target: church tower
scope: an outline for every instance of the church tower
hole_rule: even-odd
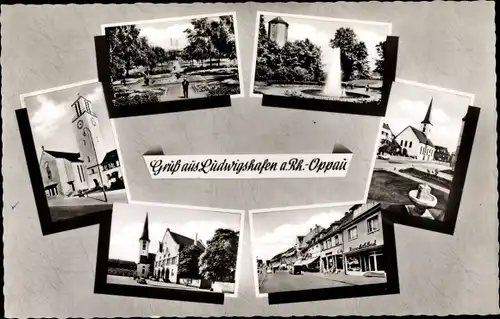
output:
[[[148,213],[146,216],[141,237],[139,239],[139,260],[137,266],[137,277],[148,277],[149,271],[149,265],[148,261],[149,253],[149,245],[150,241],[149,237],[148,218]]]
[[[431,122],[431,116],[433,100],[432,97],[426,114],[424,119],[421,123],[421,130],[426,136],[429,140],[431,138],[430,134],[431,130],[431,128],[433,125]]]
[[[98,119],[96,115],[92,110],[91,106],[91,102],[82,96],[78,95],[78,97],[71,106],[73,113],[72,123],[77,141],[80,154],[83,164],[87,169],[87,174],[90,176],[96,173],[98,164],[99,166],[106,153],[103,137],[100,128]],[[95,186],[91,182],[89,177],[89,187]]]
[[[277,17],[269,21],[268,26],[268,38],[276,42],[281,48],[288,40],[288,30],[289,24],[280,17]]]

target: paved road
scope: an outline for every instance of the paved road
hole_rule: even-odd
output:
[[[185,76],[190,83],[188,90],[188,98],[197,98],[206,97],[206,94],[194,91],[193,86],[194,82],[206,82],[205,78],[204,78],[199,75],[186,75],[178,79],[173,75],[164,77],[155,77],[153,76],[150,80],[150,85],[145,87],[144,83],[144,79],[140,78],[137,82],[127,85],[127,87],[133,90],[139,90],[158,89],[165,89],[165,92],[159,97],[161,102],[168,101],[185,99],[183,96],[181,81]]]
[[[279,271],[273,274],[268,274],[260,289],[260,293],[265,293],[285,291],[302,290],[339,287],[347,286],[360,285],[374,283],[382,283],[386,281],[385,278],[378,278],[346,275],[342,274],[336,275],[322,276],[322,274],[305,272],[300,275],[292,275],[285,271]]]
[[[107,283],[115,284],[128,285],[147,287],[160,288],[180,289],[185,290],[193,290],[200,291],[200,289],[195,287],[186,286],[178,284],[172,283],[167,283],[159,281],[158,282],[149,280],[146,280],[147,284],[141,284],[137,283],[137,281],[130,277],[109,275],[107,277]],[[210,290],[202,290],[205,291],[210,292]]]

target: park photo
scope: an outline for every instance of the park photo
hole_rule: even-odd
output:
[[[35,92],[21,95],[21,103],[25,109],[18,110],[18,121],[23,139],[23,143],[40,217],[54,223],[70,220],[77,217],[109,210],[115,202],[127,202],[127,198],[121,164],[114,138],[112,126],[108,114],[101,84],[93,80],[48,90]],[[50,216],[41,216],[47,207]]]
[[[391,23],[348,20],[264,12],[259,12],[254,58],[254,71],[252,87],[252,95],[291,97],[358,104],[376,105],[382,102],[382,90],[384,82],[384,70],[386,54],[386,41],[391,31]]]
[[[218,293],[232,295],[236,294],[237,265],[242,216],[242,212],[237,211],[231,212],[135,204],[114,204],[108,243],[100,241],[100,245],[107,245],[109,252],[106,262],[106,284],[123,286],[142,287],[138,290],[169,290],[172,294],[184,292],[194,292],[196,296],[201,293],[208,294]],[[148,297],[143,294],[139,296]]]
[[[184,101],[203,98],[227,96],[239,96],[242,92],[238,63],[237,42],[235,27],[236,21],[233,13],[174,18],[108,25],[102,26],[106,41],[108,60],[109,89],[112,103],[115,108],[131,107],[138,108],[159,103],[175,101]]]
[[[252,247],[255,265],[256,293],[258,298],[283,293],[293,293],[294,301],[300,301],[302,297],[321,291],[330,293],[316,300],[342,298],[346,289],[363,293],[363,287],[368,285],[380,287],[392,281],[395,272],[392,257],[395,252],[393,239],[386,232],[379,202],[369,202],[364,204],[325,207],[267,211],[261,210],[251,212]]]
[[[472,94],[454,91],[401,80],[397,80],[393,85],[386,115],[383,121],[374,169],[368,196],[369,200],[382,202],[387,209],[400,214],[442,222],[457,216],[448,209],[452,192],[462,188],[463,184],[454,180],[458,173],[464,179],[468,158],[464,161],[460,157],[470,156],[470,150],[462,149],[463,143],[472,143],[474,130],[466,129],[468,114],[474,98]],[[460,201],[455,197],[453,201]]]

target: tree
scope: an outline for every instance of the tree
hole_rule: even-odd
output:
[[[239,232],[228,229],[217,229],[214,235],[207,243],[207,248],[201,255],[199,261],[199,266],[200,274],[206,279],[214,281],[228,281],[233,282],[235,274],[237,255],[239,236]]]
[[[352,28],[340,28],[336,30],[334,38],[330,40],[330,47],[335,48],[340,48],[341,52],[341,65],[343,77],[343,81],[349,81],[355,79],[364,78],[368,77],[369,72],[368,59],[368,52],[365,43],[360,41]]]
[[[259,36],[258,40],[261,41],[267,38],[267,34],[265,24],[265,19],[264,15],[260,15],[259,20]]]
[[[189,278],[196,279],[200,278],[198,266],[200,255],[202,254],[202,250],[198,247],[194,245],[190,245],[188,246],[184,246],[181,250],[179,255],[178,278]]]
[[[379,148],[378,153],[386,153],[392,155],[399,154],[401,150],[401,147],[398,142],[394,139],[384,139],[383,141],[382,139],[382,144]]]
[[[129,72],[133,67],[140,52],[139,36],[140,30],[134,25],[130,25],[126,26],[120,26],[106,29],[106,38],[108,45],[108,50],[110,62],[110,74],[112,81],[113,81],[122,77],[128,76]]]
[[[378,73],[382,76],[383,76],[384,70],[384,64],[386,53],[386,42],[384,41],[380,41],[376,46],[376,50],[379,58],[375,61],[375,69],[374,71]]]

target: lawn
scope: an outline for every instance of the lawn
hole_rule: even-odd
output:
[[[451,189],[451,181],[445,179],[441,177],[418,170],[414,168],[408,168],[406,169],[400,170],[400,172],[405,173],[424,180],[442,187],[449,189]]]
[[[397,204],[412,204],[408,196],[409,191],[418,188],[418,183],[414,181],[401,176],[394,173],[383,170],[373,171],[373,174],[368,196],[371,200]],[[436,209],[445,210],[448,199],[448,195],[443,192],[433,189],[432,194],[437,197],[438,203],[435,208]]]

